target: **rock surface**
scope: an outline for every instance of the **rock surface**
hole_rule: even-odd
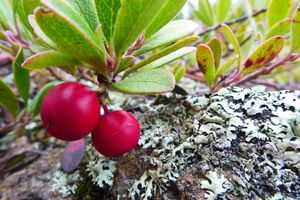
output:
[[[106,198],[111,199],[219,199],[300,199],[300,138],[296,135],[300,136],[300,92],[291,93],[287,91],[275,92],[265,92],[263,88],[258,87],[251,89],[236,88],[224,89],[213,95],[179,97],[174,95],[161,97],[152,104],[142,106],[134,112],[142,128],[142,135],[137,149],[117,159],[112,160],[101,156],[89,148],[88,153],[87,164],[84,169],[92,178],[94,184],[98,187],[104,188]]]

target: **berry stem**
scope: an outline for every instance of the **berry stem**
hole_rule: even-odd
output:
[[[109,112],[107,105],[103,105],[104,113],[104,114],[108,114]]]

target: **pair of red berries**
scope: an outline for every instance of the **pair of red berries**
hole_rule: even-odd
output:
[[[43,101],[41,107],[41,117],[44,127],[46,127],[51,135],[59,139],[67,141],[72,141],[82,139],[92,131],[92,142],[94,147],[102,154],[109,157],[116,157],[133,149],[137,145],[140,135],[140,128],[139,124],[133,115],[127,112],[122,110],[105,113],[104,115],[100,116],[100,111],[101,107],[95,92],[78,83],[72,82],[66,82],[55,87],[48,92]]]

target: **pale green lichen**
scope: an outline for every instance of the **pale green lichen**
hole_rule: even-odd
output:
[[[206,192],[205,197],[209,200],[213,200],[217,198],[219,194],[220,195],[221,195],[231,188],[231,184],[223,175],[219,176],[217,172],[213,171],[209,171],[207,175],[206,176],[209,180],[210,181],[206,180],[201,181],[201,188],[205,190],[206,190]]]
[[[51,190],[54,192],[58,192],[62,197],[66,197],[72,194],[74,194],[76,189],[77,189],[76,183],[79,179],[80,178],[79,173],[79,171],[76,171],[71,174],[67,174],[59,170],[58,170],[54,173],[51,186]]]
[[[109,158],[103,156],[96,151],[92,146],[93,145],[88,145],[87,149],[88,157],[89,159],[86,167],[86,171],[89,172],[89,175],[92,176],[92,180],[94,184],[100,187],[111,186],[113,183],[113,178],[115,170],[116,170],[115,161]]]
[[[156,177],[151,176],[145,177],[146,172],[129,190],[129,195],[135,199],[142,197],[150,198],[150,194],[155,195],[158,190],[154,189],[150,193],[148,188],[167,188],[178,179],[185,168],[193,162],[188,162],[199,155],[216,166],[223,167],[227,166],[241,175],[227,180],[233,185],[232,194],[251,197],[257,195],[254,191],[259,190],[258,195],[264,195],[260,185],[264,183],[260,179],[264,177],[269,187],[280,188],[285,187],[285,194],[298,197],[299,192],[292,192],[290,188],[295,188],[300,178],[292,181],[286,179],[288,174],[294,178],[298,175],[294,173],[288,167],[299,167],[299,155],[295,155],[297,150],[291,150],[296,158],[293,159],[289,152],[282,152],[284,156],[284,162],[275,145],[278,140],[285,139],[282,144],[285,148],[289,147],[292,140],[300,141],[295,136],[295,130],[299,130],[300,104],[298,93],[290,93],[286,91],[269,93],[263,91],[262,87],[251,89],[224,89],[214,95],[206,97],[190,97],[176,101],[170,100],[173,104],[158,108],[151,116],[144,117],[142,124],[144,129],[140,143],[143,148],[153,148],[152,159],[152,165],[156,167]],[[149,187],[143,180],[154,180]],[[145,197],[145,189],[138,189],[139,184],[148,189]],[[213,191],[208,197],[221,196]],[[282,169],[285,160],[286,169]],[[212,149],[218,147],[218,152]],[[167,145],[163,141],[168,140]],[[158,186],[152,186],[155,182]]]
[[[186,169],[198,167],[201,169],[201,174],[211,181],[201,180],[201,187],[207,198],[229,198],[228,195],[250,199],[274,199],[278,197],[286,199],[291,198],[300,198],[300,183],[299,172],[300,160],[299,149],[300,139],[294,135],[299,135],[300,113],[300,92],[291,93],[287,91],[275,92],[265,92],[261,86],[251,89],[236,88],[224,89],[213,95],[179,97],[175,95],[160,97],[153,106],[142,106],[141,111],[134,113],[141,125],[142,131],[139,146],[149,152],[149,167],[142,174],[128,189],[128,196],[132,199],[149,199],[156,197],[169,190],[174,183],[180,184],[182,174],[186,173]],[[98,155],[89,154],[91,160],[87,170],[90,170],[94,182],[100,187],[120,184],[112,182],[114,174],[116,161],[106,159]],[[124,196],[124,194],[110,194],[116,197]],[[207,167],[198,166],[201,161]],[[100,171],[94,169],[98,164]],[[102,171],[104,166],[107,171]]]

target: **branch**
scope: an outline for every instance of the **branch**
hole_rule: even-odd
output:
[[[224,24],[229,25],[231,25],[239,23],[246,21],[249,17],[246,15],[244,16],[243,16],[239,18],[226,22],[224,22]],[[207,33],[214,31],[215,31],[221,27],[221,24],[217,24],[219,25],[214,26],[203,31],[198,34],[198,36],[202,36],[206,34]],[[262,9],[258,11],[253,13],[251,17],[256,17],[260,15],[261,14],[265,13],[268,10],[265,8],[263,9]]]
[[[290,55],[290,54],[288,55],[282,59],[270,65],[269,66],[255,72],[247,76],[243,77],[238,81],[236,82],[230,83],[229,86],[234,86],[243,84],[247,82],[255,79],[259,77],[260,76],[269,74],[275,69],[282,65],[287,63],[288,62],[292,62],[300,58],[300,54],[295,55],[295,54]]]

